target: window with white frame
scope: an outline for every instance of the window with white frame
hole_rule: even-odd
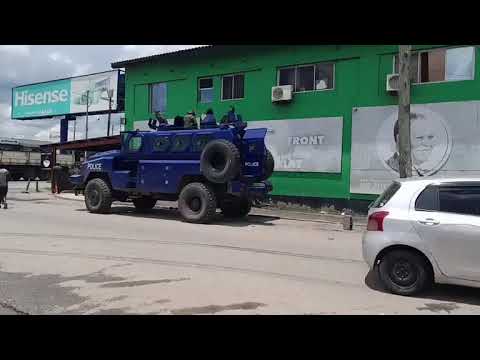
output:
[[[278,85],[292,85],[294,92],[300,92],[324,90],[334,89],[334,63],[319,63],[317,64],[292,66],[278,69]]]
[[[244,98],[244,74],[238,74],[234,75],[222,76],[222,100],[227,100],[240,99]]]
[[[423,83],[448,81],[469,80],[474,80],[475,47],[458,47],[456,48],[443,48],[426,51],[422,51],[412,54],[411,59],[411,79],[412,83]],[[399,63],[398,54],[394,58],[394,72],[399,73]]]
[[[213,102],[214,90],[213,82],[213,78],[203,78],[199,80],[198,101],[201,103],[209,103]]]
[[[166,113],[167,101],[167,84],[165,83],[150,84],[150,96],[151,112],[153,113],[157,112],[162,113]]]

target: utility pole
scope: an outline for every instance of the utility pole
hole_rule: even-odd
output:
[[[108,89],[107,92],[108,97],[107,98],[103,97],[100,97],[104,100],[107,100],[109,103],[108,119],[107,126],[107,137],[110,136],[110,130],[111,118],[112,104],[112,100],[114,92],[114,90],[112,89]],[[112,124],[112,129],[113,129],[113,125]],[[112,131],[112,136],[113,134],[113,130]]]
[[[90,90],[87,90],[86,93],[86,116],[85,133],[85,140],[88,140],[88,120],[89,102],[89,98]],[[87,159],[87,150],[85,150],[85,162]]]
[[[108,128],[107,136],[110,136],[110,131],[111,115],[112,105],[113,89],[110,89],[108,92],[109,106],[108,119],[108,123],[107,130]],[[112,131],[112,136],[113,134],[113,129]]]
[[[76,135],[76,119],[75,117],[74,124],[73,135],[73,139],[75,142],[76,137],[75,139]]]
[[[411,80],[410,75],[410,71],[411,45],[399,45],[399,89],[398,93],[399,97],[399,109],[398,113],[399,135],[399,171],[401,179],[402,178],[412,177],[411,143],[410,103],[410,85]]]
[[[86,93],[86,116],[85,133],[85,139],[88,139],[88,121],[89,103],[89,96],[90,90],[87,90]]]

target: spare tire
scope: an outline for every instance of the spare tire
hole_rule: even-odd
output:
[[[262,180],[266,180],[272,176],[274,170],[275,164],[273,156],[271,152],[267,149],[266,150],[266,157],[264,165],[264,170]]]
[[[218,139],[207,143],[201,155],[200,166],[202,174],[210,181],[214,183],[225,183],[235,178],[240,173],[241,162],[240,153],[237,147],[232,143],[223,139]]]

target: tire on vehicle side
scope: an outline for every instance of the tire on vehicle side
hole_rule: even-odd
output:
[[[235,178],[239,173],[241,166],[241,159],[239,149],[232,143],[223,139],[217,139],[207,143],[201,154],[200,165],[201,171],[205,178],[214,183],[225,183]]]
[[[266,157],[264,165],[264,173],[262,177],[262,180],[266,180],[271,177],[274,171],[275,164],[273,156],[271,152],[267,149],[266,150]]]
[[[157,200],[150,197],[140,197],[142,198],[133,199],[132,201],[137,211],[146,211],[150,210],[154,208],[157,202]]]
[[[393,250],[384,255],[380,262],[377,266],[377,270],[379,278],[388,291],[397,295],[410,296],[418,294],[428,289],[433,283],[433,274],[429,263],[415,251],[403,250]]]
[[[251,211],[252,201],[246,197],[228,196],[223,199],[220,204],[220,208],[224,216],[228,218],[241,218],[246,216]]]
[[[92,213],[109,213],[111,209],[112,200],[112,191],[108,183],[104,180],[100,178],[94,178],[87,183],[84,193],[85,197],[85,203],[88,210]]]
[[[180,193],[178,201],[178,208],[184,220],[191,223],[207,223],[212,221],[215,216],[217,203],[215,194],[211,187],[202,183],[190,183],[184,187]]]

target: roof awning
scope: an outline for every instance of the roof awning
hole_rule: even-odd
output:
[[[171,56],[186,55],[190,55],[201,52],[205,51],[205,49],[218,48],[219,46],[208,45],[204,46],[200,46],[193,48],[180,50],[159,54],[149,56],[120,61],[111,64],[112,69],[123,68],[127,65],[129,65],[137,63],[146,62],[154,60]]]

